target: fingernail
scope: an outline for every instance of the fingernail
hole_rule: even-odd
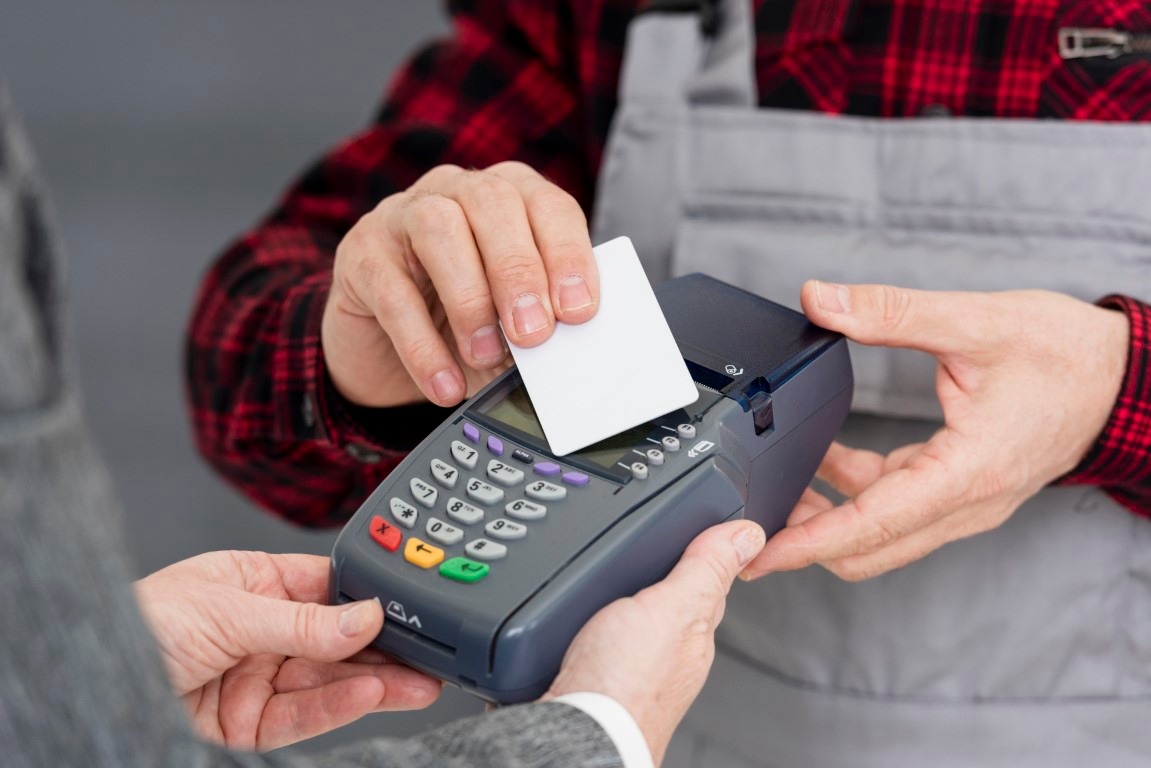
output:
[[[732,542],[739,557],[741,567],[751,561],[762,549],[766,541],[765,533],[759,525],[749,525],[744,527],[733,537]]]
[[[562,280],[559,285],[559,301],[561,309],[566,312],[580,309],[590,306],[593,302],[590,290],[584,278],[578,275],[570,275]]]
[[[503,360],[507,353],[502,336],[496,326],[492,325],[478,329],[471,337],[471,353],[474,360],[480,364],[492,364]]]
[[[462,385],[458,377],[454,371],[445,369],[437,373],[432,377],[431,382],[432,388],[438,400],[451,401],[457,399],[462,393]]]
[[[530,334],[547,327],[551,322],[538,296],[530,293],[523,293],[513,301],[513,320],[517,334],[522,336]]]
[[[374,606],[380,606],[379,598],[357,602],[344,609],[339,616],[338,627],[341,634],[347,637],[357,636],[370,626],[376,613]]]
[[[851,311],[850,293],[847,287],[838,284],[817,282],[816,286],[817,300],[820,307],[829,313],[846,313]]]

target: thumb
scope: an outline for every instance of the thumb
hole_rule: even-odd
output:
[[[366,600],[338,606],[329,606],[306,602],[298,602],[242,593],[232,605],[224,607],[232,616],[229,644],[237,656],[261,653],[272,653],[292,657],[302,657],[317,661],[336,661],[348,658],[368,645],[382,629],[384,618],[383,611],[378,599]]]
[[[1001,332],[1003,318],[991,305],[993,300],[989,294],[916,290],[887,285],[843,285],[812,280],[806,282],[801,291],[801,303],[807,317],[820,326],[837,331],[862,344],[916,349],[937,355],[971,352],[985,347],[992,336]]]
[[[689,605],[698,610],[699,616],[712,619],[714,627],[722,616],[724,600],[734,580],[742,570],[763,548],[767,538],[762,527],[752,521],[740,520],[725,523],[712,527],[702,533],[690,544],[677,564],[663,581],[648,589],[654,591],[675,593],[679,599],[664,603],[679,613],[685,605]],[[689,601],[681,599],[685,594],[696,598]]]

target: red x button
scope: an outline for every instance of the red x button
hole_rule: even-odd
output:
[[[386,522],[381,516],[377,515],[373,517],[370,526],[370,534],[372,539],[383,548],[393,552],[399,548],[402,540],[402,535],[398,528]]]

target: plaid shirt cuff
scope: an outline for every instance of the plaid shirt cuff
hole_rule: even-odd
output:
[[[350,446],[357,445],[364,449],[397,455],[408,453],[441,424],[454,410],[429,403],[422,403],[384,408],[374,408],[357,405],[344,398],[336,389],[325,369],[321,393],[318,399],[323,402],[322,410],[326,429],[338,435],[349,450],[354,451]]]
[[[1096,303],[1100,306],[1125,312],[1130,322],[1130,343],[1127,368],[1121,390],[1103,432],[1079,465],[1061,480],[1061,484],[1087,484],[1099,486],[1118,502],[1135,513],[1151,518],[1151,306],[1121,295],[1108,295]]]
[[[326,272],[305,280],[287,295],[280,342],[274,346],[276,358],[272,366],[275,401],[283,408],[276,422],[287,426],[291,434],[285,436],[289,441],[312,440],[340,450],[359,462],[372,463],[401,458],[437,427],[454,410],[423,403],[387,408],[373,408],[356,405],[340,395],[331,379],[324,361],[320,329],[332,275]]]

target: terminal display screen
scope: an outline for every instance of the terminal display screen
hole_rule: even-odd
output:
[[[482,406],[478,411],[488,418],[534,438],[543,446],[548,445],[526,388],[521,383],[502,397],[495,398]],[[641,458],[629,453],[651,433],[655,426],[652,422],[646,422],[574,453],[570,455],[604,468],[611,468],[619,462],[628,464]]]

